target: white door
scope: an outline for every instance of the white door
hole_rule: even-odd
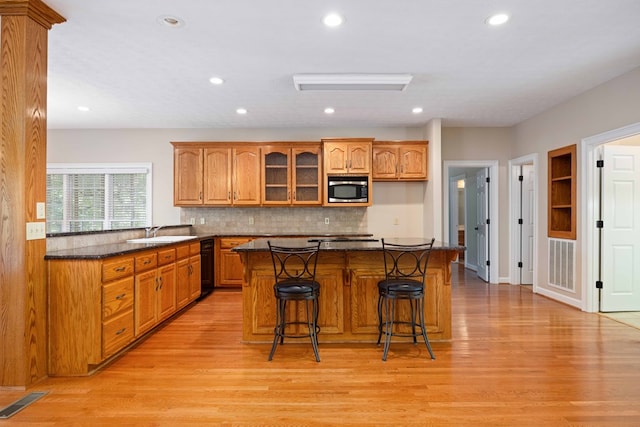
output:
[[[489,270],[488,265],[489,243],[488,222],[489,218],[488,205],[488,187],[487,182],[488,172],[486,168],[482,168],[476,175],[477,199],[477,215],[476,219],[477,241],[477,273],[478,277],[485,281],[489,282]]]
[[[601,199],[603,227],[601,244],[602,288],[600,310],[604,312],[621,311],[640,311],[640,178],[640,147],[615,145],[604,145],[604,164]]]
[[[533,284],[534,254],[534,237],[535,233],[534,220],[534,170],[533,165],[526,164],[522,166],[522,174],[523,178],[522,187],[522,195],[521,216],[522,220],[521,239],[521,255],[520,259],[522,263],[520,284]]]

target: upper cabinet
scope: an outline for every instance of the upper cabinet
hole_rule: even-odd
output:
[[[576,240],[576,144],[549,151],[548,154],[548,237],[561,238],[572,240]]]
[[[260,146],[228,143],[223,144],[185,143],[174,143],[174,206],[188,206],[203,205],[207,206],[250,205],[260,205]]]
[[[323,140],[324,162],[324,170],[325,174],[346,174],[344,173],[363,175],[369,175],[371,171],[371,154],[373,138],[328,138]]]
[[[374,142],[372,156],[373,161],[372,168],[372,177],[374,181],[420,181],[427,180],[428,176],[427,172],[428,156],[428,141],[402,141],[400,142]]]
[[[280,144],[267,146],[262,149],[262,205],[321,205],[321,149],[320,144],[299,144]]]

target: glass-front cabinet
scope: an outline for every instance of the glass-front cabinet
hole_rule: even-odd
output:
[[[269,146],[262,149],[262,170],[263,176],[262,205],[321,205],[321,145],[296,144]]]

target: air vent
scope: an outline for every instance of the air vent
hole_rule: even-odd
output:
[[[557,239],[550,238],[549,241],[549,284],[567,291],[575,292],[575,241],[571,240]]]
[[[294,85],[298,91],[324,91],[365,90],[402,91],[406,88],[413,76],[409,74],[297,74],[293,76]]]

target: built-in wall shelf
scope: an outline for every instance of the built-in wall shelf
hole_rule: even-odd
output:
[[[576,239],[576,144],[549,151],[548,154],[548,237],[559,238],[574,240]]]

